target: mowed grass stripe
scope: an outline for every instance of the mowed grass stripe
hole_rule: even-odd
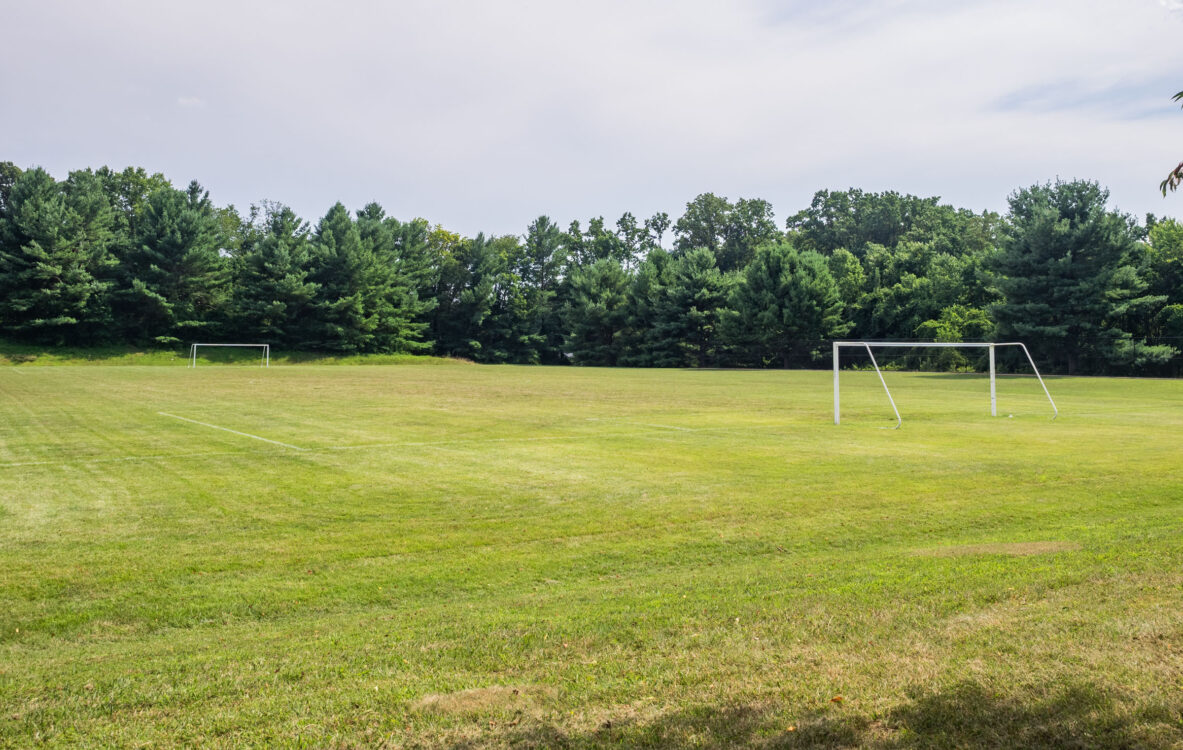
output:
[[[410,746],[471,745],[569,746],[1172,746],[1180,742],[1183,569],[1183,461],[1165,430],[1183,421],[1180,383],[1066,378],[1048,382],[1065,417],[1050,423],[1033,379],[1000,382],[1000,419],[990,419],[985,379],[888,373],[905,421],[898,432],[874,373],[843,373],[844,425],[833,426],[829,373],[637,371],[558,368],[278,367],[265,374],[221,368],[62,368],[0,383],[20,390],[21,403],[0,401],[0,438],[11,455],[68,457],[65,462],[5,468],[0,481],[0,745]],[[309,449],[221,450],[251,441],[163,420],[155,411],[185,415]]]

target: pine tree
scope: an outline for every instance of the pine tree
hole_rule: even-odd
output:
[[[36,168],[23,172],[11,186],[4,211],[0,215],[0,326],[8,333],[43,344],[90,343],[104,339],[104,328],[109,319],[107,292],[110,284],[102,279],[116,262],[110,254],[112,212],[100,186],[89,171],[72,173],[66,183],[57,183],[46,171]]]
[[[363,244],[357,228],[345,207],[337,202],[318,223],[312,243],[312,263],[309,278],[319,287],[309,322],[310,346],[315,349],[335,352],[356,353],[379,350],[380,342],[377,335],[383,311],[377,304],[382,292],[374,288],[382,283],[377,259],[372,249]]]
[[[252,209],[252,220],[245,233],[242,249],[233,261],[234,277],[232,308],[232,322],[237,334],[252,342],[266,343],[299,348],[309,346],[311,334],[307,329],[310,322],[311,308],[318,286],[308,279],[310,263],[309,227],[289,208],[280,204],[265,204],[262,208]]]
[[[536,363],[540,361],[540,352],[545,340],[540,329],[540,321],[536,308],[541,291],[531,287],[524,277],[530,270],[525,248],[515,236],[501,236],[490,241],[490,249],[497,256],[496,273],[493,279],[492,302],[488,315],[478,332],[482,361],[499,362]]]
[[[1174,352],[1169,346],[1150,347],[1122,327],[1121,318],[1134,306],[1148,303],[1145,284],[1131,264],[1136,248],[1136,236],[1129,218],[1106,209],[1108,191],[1089,181],[1059,182],[1022,189],[1010,197],[1010,229],[994,264],[1005,300],[993,308],[1001,337],[1022,339],[1049,360],[1053,369],[1074,373],[1083,366],[1095,372],[1109,367],[1166,361]]]
[[[389,352],[420,352],[430,349],[431,343],[422,341],[428,325],[425,315],[434,304],[419,299],[419,247],[408,249],[399,223],[386,217],[380,205],[371,202],[359,212],[356,224],[364,256],[373,258],[374,266],[368,269],[363,296],[363,306],[375,319],[370,351]]]
[[[812,251],[800,252],[786,242],[760,248],[732,292],[726,326],[730,338],[736,345],[747,348],[759,363],[778,359],[785,368],[792,363],[808,364],[812,358],[829,340],[846,332],[851,326],[842,319],[843,305],[835,282],[822,255]]]
[[[671,282],[671,269],[674,261],[670,254],[660,248],[654,248],[638,267],[631,281],[628,292],[626,324],[620,338],[621,345],[620,364],[631,366],[662,367],[679,366],[682,362],[679,341],[666,339],[660,330],[660,316],[664,313],[668,286]]]
[[[565,291],[564,272],[570,259],[570,251],[565,241],[568,236],[546,216],[541,216],[529,225],[523,245],[523,265],[519,272],[525,285],[526,302],[533,327],[541,338],[537,346],[538,362],[561,363],[564,337],[561,309]]]
[[[616,261],[604,259],[573,271],[571,278],[571,294],[564,308],[564,319],[568,331],[567,348],[576,364],[613,366],[617,364],[624,345],[622,334],[628,319],[628,299],[629,277]]]
[[[720,272],[714,255],[703,247],[686,253],[671,264],[669,280],[659,298],[652,338],[665,343],[675,356],[659,363],[664,366],[707,366],[715,361],[720,342],[720,323],[727,305],[729,292],[728,278]]]
[[[168,187],[157,189],[148,196],[137,219],[134,244],[122,261],[120,271],[121,287],[116,294],[120,319],[129,340],[170,344],[195,338],[208,338],[216,317],[224,312],[228,296],[228,272],[226,259],[222,254],[221,225],[207,192],[194,180],[184,192]]]
[[[442,354],[472,358],[481,361],[487,358],[484,346],[489,337],[485,329],[495,308],[498,278],[505,272],[505,262],[494,242],[481,233],[470,240],[438,228],[432,233],[431,242],[435,250],[440,271],[436,293],[437,305],[431,331],[438,351]]]

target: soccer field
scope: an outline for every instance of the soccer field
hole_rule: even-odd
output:
[[[843,425],[834,426],[829,372],[586,369],[457,365],[434,366],[146,367],[0,367],[0,746],[525,746],[1180,747],[1183,738],[1183,381],[1050,378],[1058,420],[1034,378],[999,378],[999,418],[989,417],[988,381],[981,376],[886,373],[904,420],[899,430],[874,372],[842,373]]]

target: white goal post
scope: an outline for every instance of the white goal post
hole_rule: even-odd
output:
[[[189,367],[194,369],[197,365],[197,355],[199,347],[237,347],[262,348],[262,352],[261,367],[269,367],[269,344],[247,344],[231,343],[227,344],[219,343],[193,343],[191,346]]]
[[[995,348],[1000,347],[1018,347],[1022,349],[1053,410],[1053,421],[1058,415],[1058,410],[1026,346],[1020,342],[969,343],[935,342],[886,342],[864,341],[833,341],[834,424],[840,424],[840,401],[839,370],[840,348],[845,347],[865,348],[867,353],[895,414],[897,421],[896,430],[902,425],[902,419],[873,354],[872,347],[881,348],[989,348],[989,373],[990,415],[997,416],[996,395]]]

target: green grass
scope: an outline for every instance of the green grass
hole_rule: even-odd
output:
[[[148,349],[125,346],[93,347],[49,347],[0,340],[0,365],[30,366],[94,365],[145,366],[189,366],[189,346],[172,349]],[[456,359],[423,355],[401,354],[381,354],[347,355],[277,349],[272,352],[271,363],[279,365],[300,364],[334,365],[447,364],[462,362]],[[262,350],[253,348],[201,348],[199,352],[199,366],[213,364],[247,366],[260,366]]]
[[[0,367],[0,746],[155,746],[884,747],[1181,747],[1183,731],[1183,382],[1060,378],[1048,381],[1063,415],[1056,421],[1032,378],[1000,378],[998,419],[990,419],[984,377],[889,373],[905,422],[897,432],[874,373],[843,373],[844,424],[831,424],[830,373],[611,370],[459,366],[427,367]]]

